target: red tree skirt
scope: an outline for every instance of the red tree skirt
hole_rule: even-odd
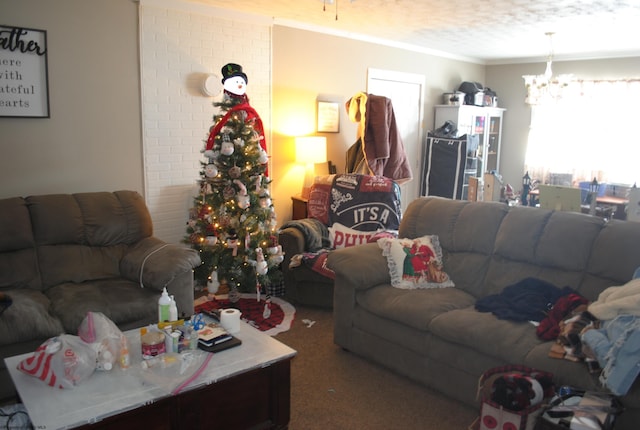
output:
[[[217,309],[236,308],[240,310],[242,320],[271,336],[289,330],[295,316],[295,307],[282,299],[271,297],[268,304],[262,296],[258,302],[255,294],[241,294],[239,301],[234,304],[229,302],[227,295],[223,295],[215,296],[211,295],[201,297],[195,301],[195,312],[209,311]],[[270,314],[268,318],[264,318],[265,305],[269,306],[270,310]]]

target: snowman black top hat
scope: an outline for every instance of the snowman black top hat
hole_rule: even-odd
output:
[[[247,84],[248,82],[248,78],[246,74],[242,70],[242,66],[234,63],[228,63],[221,69],[223,77],[221,82],[224,83],[228,79],[232,77],[239,76],[244,79]]]

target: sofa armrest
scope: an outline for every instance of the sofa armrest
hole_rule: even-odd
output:
[[[305,248],[305,239],[302,233],[299,229],[292,227],[288,227],[280,230],[278,237],[278,242],[282,247],[285,254],[285,259],[288,255],[289,259],[294,255],[299,254],[306,251]]]
[[[390,276],[387,261],[377,243],[368,243],[362,245],[334,250],[329,255],[327,261],[328,267],[334,271],[336,275],[336,287],[343,282],[358,290],[364,290],[377,285],[390,283]]]
[[[125,278],[139,283],[144,287],[150,288],[160,291],[171,283],[177,277],[186,272],[190,272],[202,262],[197,251],[181,246],[166,243],[155,237],[147,237],[130,247],[120,262],[121,275]]]
[[[123,277],[137,283],[142,287],[157,291],[158,298],[162,289],[166,287],[169,294],[174,296],[180,317],[188,317],[194,313],[194,282],[193,269],[202,263],[197,251],[181,246],[166,243],[155,237],[148,237],[131,246],[120,262],[120,270]]]

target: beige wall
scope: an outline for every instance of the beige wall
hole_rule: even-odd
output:
[[[340,133],[322,133],[328,140],[328,158],[338,166],[338,172],[344,172],[345,154],[356,138],[356,126],[348,120],[343,104],[358,91],[366,91],[368,68],[372,68],[424,75],[426,80],[424,131],[433,129],[434,105],[441,102],[443,92],[451,91],[465,80],[484,81],[485,66],[481,65],[448,59],[380,45],[280,26],[273,26],[273,112],[272,118],[273,159],[274,169],[278,175],[274,180],[272,188],[279,219],[289,219],[291,214],[291,196],[300,192],[303,180],[301,167],[295,164],[294,135],[314,134],[316,119],[316,99],[340,102]]]
[[[130,0],[58,0],[54,1],[32,0],[0,0],[0,14],[3,25],[28,27],[47,31],[48,45],[48,74],[51,118],[46,119],[38,118],[0,118],[0,198],[33,194],[128,189],[143,192],[143,187],[138,52],[138,4]]]

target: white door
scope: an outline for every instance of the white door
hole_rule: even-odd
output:
[[[423,104],[425,81],[425,77],[422,75],[368,68],[367,93],[388,97],[392,102],[397,125],[400,131],[406,153],[411,165],[413,180],[401,185],[401,202],[403,213],[410,202],[419,196],[423,146],[422,144]]]

